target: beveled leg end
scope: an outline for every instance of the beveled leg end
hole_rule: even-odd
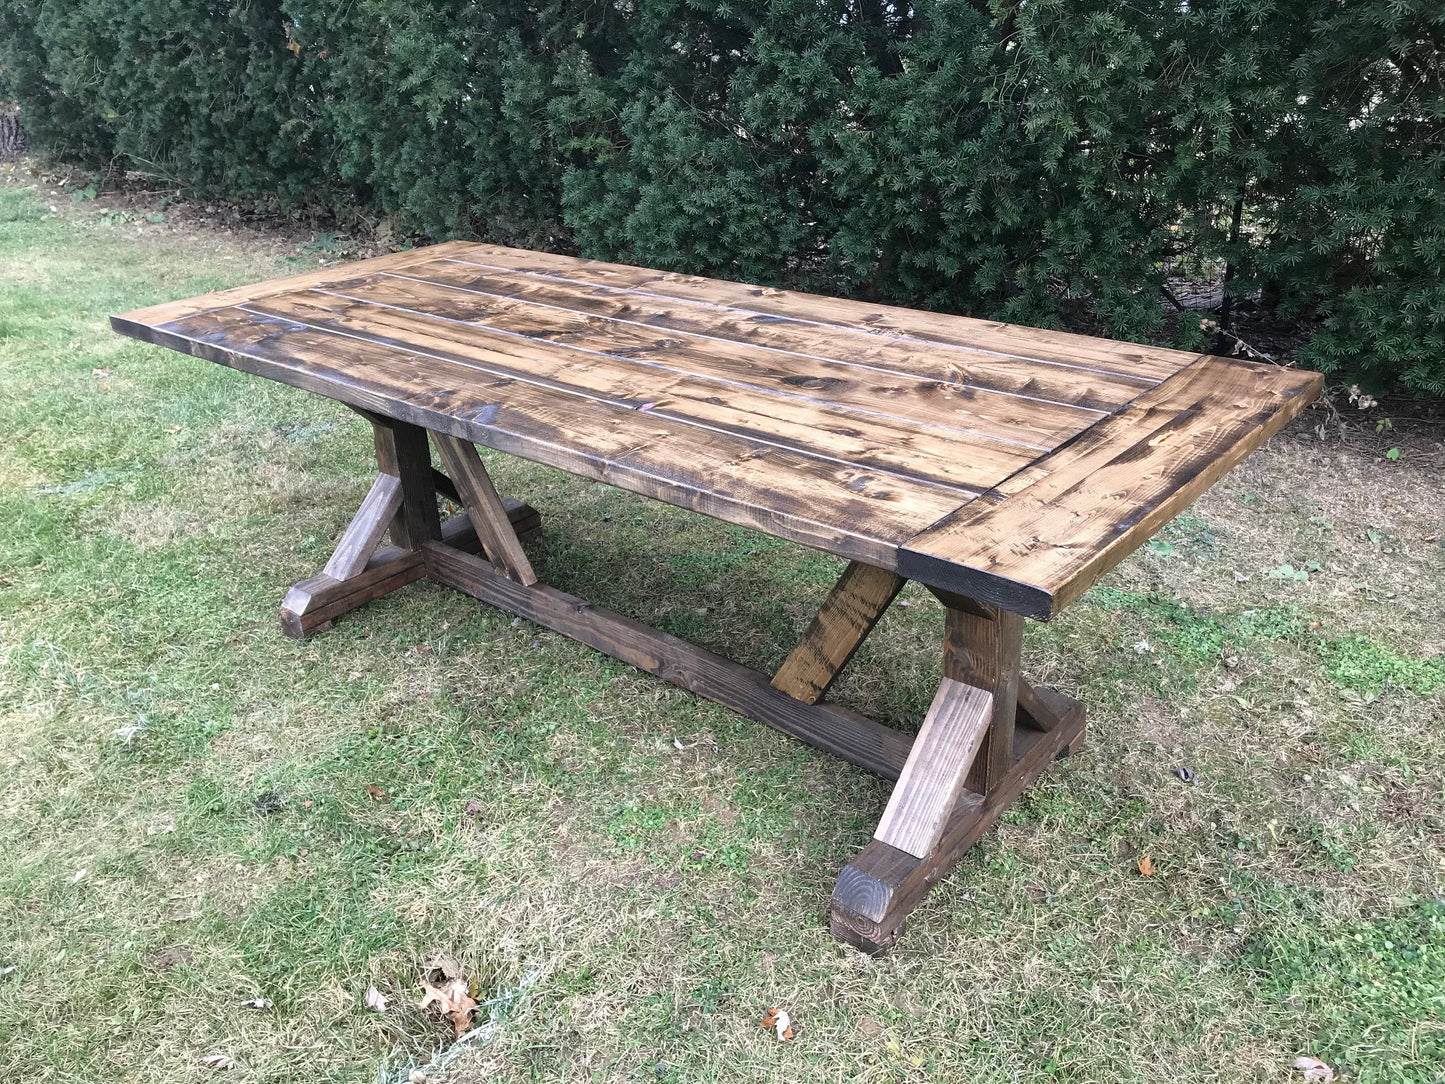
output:
[[[331,627],[332,619],[417,580],[426,574],[420,553],[390,548],[379,551],[361,573],[347,580],[338,580],[324,573],[293,585],[279,606],[282,631],[288,637],[302,639],[324,632]]]
[[[359,573],[343,581],[323,573],[290,587],[279,608],[282,633],[290,638],[304,639],[331,629],[333,619],[425,576],[426,570],[421,552],[395,547],[385,547],[377,550]],[[442,539],[446,544],[470,553],[478,552],[480,546],[468,516],[459,514],[442,526]],[[531,538],[540,531],[541,515],[524,502],[508,499],[504,503],[509,520],[519,539]]]
[[[289,589],[280,606],[279,611],[282,633],[291,639],[304,639],[330,629],[332,624],[330,616],[321,616],[319,604],[328,587],[334,588],[339,582],[323,574],[302,582]]]
[[[888,845],[874,840],[841,871],[832,895],[829,919],[831,931],[835,937],[871,955],[883,953],[895,945],[903,932],[909,907],[905,905],[897,890],[907,872],[918,865],[918,860]]]
[[[835,938],[871,956],[882,955],[895,946],[904,931],[904,921],[900,920],[898,925],[885,933],[877,933],[870,925],[866,932],[857,928],[852,917],[834,910],[830,912],[830,931]]]
[[[985,831],[992,827],[1023,790],[1033,782],[1055,758],[1081,746],[1084,733],[1083,705],[1051,690],[1029,688],[1019,701],[1027,724],[1018,733],[1013,768],[987,797],[967,788],[959,796],[942,836],[922,859],[875,838],[851,859],[838,878],[830,905],[830,929],[840,939],[870,953],[886,951],[898,940],[908,915],[917,907],[929,889],[946,875]]]

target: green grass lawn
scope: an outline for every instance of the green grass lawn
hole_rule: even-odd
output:
[[[1055,765],[919,908],[897,950],[874,960],[833,941],[825,921],[835,873],[868,838],[888,795],[883,782],[557,636],[428,583],[374,602],[307,643],[282,638],[275,609],[287,585],[314,573],[371,481],[369,430],[331,402],[111,334],[109,313],[315,265],[284,247],[54,200],[13,171],[0,191],[0,1081],[401,1081],[423,1065],[430,1081],[1301,1081],[1293,1059],[1313,1054],[1353,1081],[1445,1081],[1445,458],[1427,434],[1404,441],[1398,462],[1356,444],[1281,435],[1059,620],[1027,630],[1028,672],[1088,703],[1091,737],[1080,755]],[[755,665],[775,666],[841,567],[834,559],[512,459],[487,455],[500,488],[541,508],[546,530],[531,555],[543,579]],[[917,722],[936,684],[942,611],[911,585],[849,670],[838,699],[893,723]],[[418,975],[436,953],[459,960],[496,1027],[448,1052],[449,1026],[418,1010]],[[756,1023],[771,1005],[791,1012],[799,1034],[784,1046]],[[362,1004],[371,984],[391,1001],[383,1014]]]

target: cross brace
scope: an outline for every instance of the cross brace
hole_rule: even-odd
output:
[[[872,953],[894,945],[910,911],[1054,758],[1077,750],[1085,734],[1083,705],[1059,693],[1030,685],[1019,673],[1023,619],[1000,608],[935,590],[946,610],[943,679],[916,738],[822,699],[906,581],[895,573],[856,562],[850,564],[791,654],[773,677],[538,582],[522,544],[540,530],[540,515],[526,503],[500,498],[473,446],[452,436],[432,433],[447,474],[432,468],[427,430],[367,413],[374,429],[379,475],[321,574],[292,587],[280,606],[283,632],[301,638],[327,629],[334,618],[415,580],[428,578],[520,615],[897,782],[871,842],[843,868],[833,892],[829,923],[836,936]],[[440,522],[438,495],[463,505],[465,513]],[[380,546],[389,531],[393,545]]]

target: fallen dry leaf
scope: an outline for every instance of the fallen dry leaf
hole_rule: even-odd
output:
[[[1156,872],[1151,856],[1147,855],[1139,860],[1137,866],[1139,873],[1143,876],[1148,877],[1153,876]]]
[[[374,984],[369,986],[364,997],[364,1005],[375,1012],[382,1013],[386,1012],[388,999],[378,991]]]
[[[441,971],[441,977],[447,979],[456,979],[462,976],[462,968],[459,962],[447,955],[437,955],[426,960],[424,966],[430,971]]]
[[[457,1036],[461,1036],[470,1026],[472,1017],[479,1004],[471,995],[468,983],[460,975],[460,964],[448,957],[440,957],[432,962],[432,967],[420,977],[419,984],[425,993],[418,1007],[423,1010],[432,1007],[453,1024]]]
[[[794,1037],[794,1031],[790,1015],[784,1010],[770,1007],[759,1022],[760,1026],[774,1030],[779,1040],[785,1042],[792,1041]]]
[[[1300,1056],[1293,1063],[1293,1068],[1302,1071],[1305,1081],[1311,1084],[1327,1084],[1335,1079],[1335,1074],[1332,1068],[1322,1061],[1316,1058],[1308,1056]]]

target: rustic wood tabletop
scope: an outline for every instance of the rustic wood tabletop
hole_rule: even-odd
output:
[[[1233,359],[466,242],[451,242],[113,316],[115,331],[337,399],[369,418],[375,431],[379,477],[322,574],[292,588],[281,607],[284,630],[309,636],[349,609],[426,576],[539,622],[899,782],[872,842],[844,868],[834,895],[831,920],[836,933],[870,951],[888,947],[923,894],[1055,757],[1078,746],[1084,730],[1082,705],[1018,676],[1022,617],[1051,618],[1319,396],[1320,375]],[[474,448],[481,444],[842,556],[852,562],[788,660],[772,678],[537,583],[522,543],[541,527],[531,506],[499,497]],[[823,701],[829,686],[908,578],[929,586],[947,607],[944,677],[916,739]],[[441,523],[436,495],[453,497],[468,513]],[[445,470],[432,467],[431,442]]]

